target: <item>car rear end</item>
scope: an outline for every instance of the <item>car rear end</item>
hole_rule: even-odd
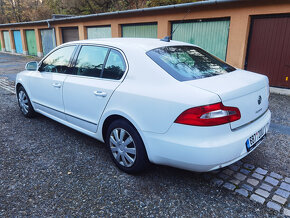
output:
[[[168,48],[161,48],[147,54],[151,59],[179,82],[183,83],[186,86],[190,86],[216,94],[221,100],[213,104],[208,104],[186,108],[178,114],[176,114],[176,118],[166,133],[162,134],[157,134],[150,132],[145,132],[146,144],[150,145],[150,158],[152,162],[195,171],[209,171],[224,167],[233,163],[244,157],[254,150],[262,141],[265,137],[270,125],[271,114],[268,108],[269,86],[267,77],[262,75],[236,69],[217,59],[199,48],[187,46],[179,46]]]
[[[270,111],[267,111],[264,115],[254,122],[243,128],[233,131],[228,124],[209,127],[200,127],[174,123],[165,134],[157,134],[148,132],[144,133],[148,144],[151,145],[151,161],[155,163],[176,167],[189,170],[202,172],[209,171],[224,167],[237,161],[244,157],[254,150],[260,143],[260,141],[253,145],[252,149],[248,150],[246,145],[247,141],[263,128],[266,128],[264,132],[268,131],[271,115]]]

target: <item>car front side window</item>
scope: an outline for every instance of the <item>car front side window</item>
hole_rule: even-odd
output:
[[[57,73],[68,74],[70,69],[69,70],[69,65],[70,59],[73,53],[76,46],[66,46],[55,51],[48,56],[42,63],[39,69],[40,72],[50,72]]]
[[[109,49],[107,48],[95,46],[82,46],[81,50],[78,56],[75,68],[75,73],[76,75],[92,77],[101,77],[101,74],[103,69],[103,65]]]

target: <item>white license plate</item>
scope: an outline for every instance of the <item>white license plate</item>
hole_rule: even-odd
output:
[[[250,137],[247,139],[246,143],[247,151],[249,151],[255,147],[258,143],[258,142],[262,141],[262,140],[264,137],[266,133],[266,126],[265,126]]]

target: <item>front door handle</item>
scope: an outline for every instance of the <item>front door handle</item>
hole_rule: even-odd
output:
[[[61,84],[59,83],[53,83],[52,86],[54,86],[56,88],[61,88]]]
[[[94,94],[97,96],[106,97],[107,95],[107,93],[102,91],[94,91]]]

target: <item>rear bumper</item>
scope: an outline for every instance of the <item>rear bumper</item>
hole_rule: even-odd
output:
[[[254,150],[258,145],[248,153],[245,144],[248,138],[266,125],[268,132],[271,116],[269,109],[264,115],[254,122],[246,126],[235,131],[232,131],[229,124],[212,127],[200,127],[177,124],[174,123],[168,131],[164,134],[159,134],[148,132],[144,132],[144,140],[150,162],[158,164],[166,165],[193,171],[204,172],[213,170],[224,167],[233,163],[244,157]]]

